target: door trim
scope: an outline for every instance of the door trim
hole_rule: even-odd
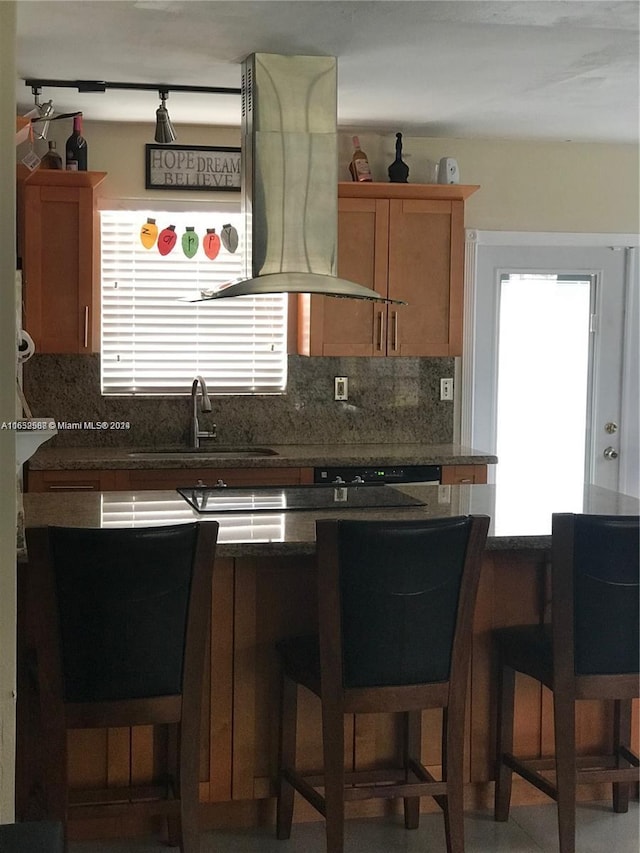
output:
[[[638,323],[633,320],[640,315],[640,285],[637,247],[633,246],[627,251],[625,277],[626,279],[623,365],[621,399],[621,420],[626,426],[621,435],[620,446],[621,458],[626,459],[626,464],[620,467],[619,491],[626,495],[640,496],[640,414],[638,410],[637,390],[640,386],[640,344]]]
[[[457,366],[456,375],[460,377],[460,414],[454,429],[454,434],[458,434],[458,423],[460,443],[466,446],[472,446],[473,404],[473,382],[475,371],[475,324],[477,305],[478,250],[480,246],[495,247],[582,247],[595,249],[605,247],[634,250],[627,253],[626,311],[627,325],[630,325],[631,310],[638,310],[639,299],[637,281],[638,269],[636,248],[640,245],[639,234],[487,231],[472,229],[465,229],[465,275],[463,352],[461,363]],[[623,415],[627,423],[635,423],[638,418],[632,403],[633,395],[624,394],[624,388],[631,388],[637,379],[637,368],[635,358],[639,343],[625,336],[623,403]],[[621,447],[628,461],[638,457],[638,433],[630,429],[626,437],[626,447]],[[626,476],[620,483],[620,490],[628,494],[637,494],[638,483],[631,483]]]
[[[640,246],[640,235],[628,233],[590,233],[495,231],[471,229],[466,229],[465,236],[467,242],[479,245],[500,246],[537,246],[552,247],[557,246],[580,247],[590,247],[594,248],[612,246],[623,248],[627,247]]]

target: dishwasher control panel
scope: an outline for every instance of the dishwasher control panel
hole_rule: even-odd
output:
[[[433,465],[383,465],[379,466],[352,466],[320,467],[314,468],[314,483],[393,483],[440,482],[441,476],[441,466]]]

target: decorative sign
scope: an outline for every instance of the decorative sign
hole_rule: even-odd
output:
[[[240,191],[241,180],[240,171],[240,148],[223,147],[167,145],[146,144],[145,149],[146,162],[145,183],[146,189],[199,190]]]

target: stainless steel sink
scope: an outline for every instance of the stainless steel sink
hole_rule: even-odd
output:
[[[132,452],[128,454],[130,459],[145,460],[179,460],[187,456],[196,455],[200,457],[216,459],[225,458],[246,458],[272,456],[279,455],[272,448],[256,447],[216,446],[212,447],[191,448],[151,451]]]

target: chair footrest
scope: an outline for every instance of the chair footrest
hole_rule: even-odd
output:
[[[405,769],[400,767],[385,768],[369,770],[344,772],[345,787],[344,792],[344,800],[348,802],[369,799],[383,799],[431,796],[442,806],[447,790],[447,781],[436,780],[418,761],[412,761],[409,776],[415,779],[407,779]],[[320,774],[302,776],[290,769],[284,769],[283,774],[289,783],[313,805],[321,814],[325,815],[325,797],[315,789],[324,787],[324,776]]]
[[[178,815],[180,811],[180,801],[173,796],[170,784],[154,785],[75,791],[69,792],[69,819],[88,819],[102,817],[116,817],[132,814],[132,810],[143,816],[152,815]]]
[[[171,788],[169,784],[159,785],[132,786],[115,787],[103,789],[75,790],[69,791],[69,807],[76,808],[82,806],[107,805],[120,803],[149,802],[171,798]]]
[[[637,765],[630,767],[621,767],[617,765],[619,760],[616,756],[608,755],[600,756],[580,756],[576,758],[576,784],[615,783],[630,783],[640,781],[640,769]],[[502,760],[507,766],[553,799],[557,799],[557,786],[541,774],[546,771],[554,775],[556,766],[554,758],[535,758],[527,759],[517,758],[509,753],[504,753]],[[630,759],[634,758],[633,753],[622,755],[622,760],[631,763]]]

